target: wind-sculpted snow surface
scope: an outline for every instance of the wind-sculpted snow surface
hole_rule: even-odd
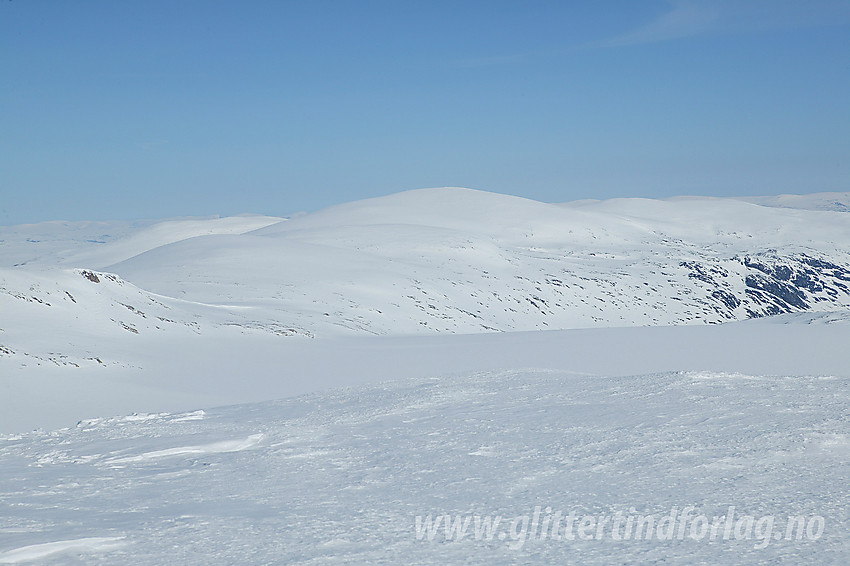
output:
[[[114,564],[346,564],[571,563],[594,564],[792,563],[845,564],[849,561],[846,477],[850,474],[850,383],[847,376],[801,377],[714,372],[677,372],[627,377],[606,377],[528,370],[406,380],[270,402],[180,414],[165,413],[83,421],[73,428],[2,437],[0,450],[0,563],[34,560]],[[618,516],[655,521],[649,529],[612,525]],[[702,518],[720,525],[713,538],[702,526]],[[475,529],[486,520],[493,530]]]

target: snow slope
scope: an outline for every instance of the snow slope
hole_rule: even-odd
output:
[[[793,312],[848,312],[850,294],[850,215],[839,212],[762,206],[732,199],[686,197],[666,200],[621,199],[552,205],[504,195],[452,188],[413,191],[351,203],[286,220],[259,216],[180,220],[139,227],[52,223],[4,229],[3,258],[11,258],[0,271],[0,371],[7,389],[55,373],[75,382],[142,373],[174,376],[157,361],[170,358],[163,350],[194,352],[197,344],[257,344],[300,349],[303,338],[369,335],[406,335],[712,323]],[[817,202],[844,197],[819,195]],[[215,346],[226,353],[237,347]],[[811,201],[796,202],[810,209]]]
[[[843,212],[850,212],[850,192],[838,193],[830,192],[828,193],[816,193],[801,195],[787,194],[772,196],[746,197],[735,197],[739,200],[749,202],[763,206],[770,206],[786,208],[791,208],[811,210],[823,210]]]
[[[121,333],[122,342],[108,342],[105,337],[95,337],[92,342],[108,344],[112,356],[99,358],[88,352],[78,352],[74,366],[71,359],[30,359],[24,368],[12,357],[0,358],[3,378],[0,399],[0,432],[19,432],[40,427],[48,429],[74,425],[80,419],[137,412],[184,411],[213,406],[262,401],[357,384],[394,379],[427,377],[468,372],[543,368],[609,376],[685,370],[797,375],[846,375],[850,366],[850,315],[823,313],[787,315],[720,325],[669,327],[630,327],[538,332],[376,337],[370,336],[338,337],[312,340],[276,335],[259,330],[239,332],[229,327],[200,333],[188,327],[181,332]]]
[[[555,205],[464,188],[416,190],[347,204],[290,219],[255,216],[170,221],[138,227],[96,223],[51,223],[3,229],[4,268],[0,270],[0,368],[7,388],[58,371],[70,380],[148,372],[164,358],[163,349],[193,352],[196,344],[284,344],[302,338],[369,335],[404,335],[710,323],[797,312],[848,312],[850,301],[850,214],[810,209],[814,204],[846,198],[841,194],[782,200],[786,207],[764,206],[732,199],[685,197],[665,200],[621,199]]]
[[[429,189],[351,203],[270,226],[242,236],[187,241],[160,248],[117,264],[101,266],[153,292],[210,303],[232,301],[237,295],[242,304],[286,313],[301,325],[321,333],[323,321],[347,329],[384,334],[427,332],[468,332],[714,322],[804,310],[831,310],[850,306],[850,218],[843,214],[762,207],[728,199],[681,199],[674,201],[630,199],[575,206],[560,206],[465,189]]]
[[[0,268],[16,267],[37,264],[56,265],[61,257],[65,254],[100,246],[114,240],[126,237],[142,229],[149,224],[143,221],[133,222],[110,221],[106,222],[88,221],[79,222],[59,221],[51,221],[42,223],[7,226],[0,226]]]
[[[554,205],[467,189],[417,190],[348,204],[287,220],[264,217],[246,217],[168,222],[146,227],[104,243],[51,251],[20,265],[0,270],[0,344],[14,363],[29,367],[34,359],[67,359],[79,364],[89,357],[117,359],[110,342],[130,344],[136,334],[173,333],[178,341],[188,327],[198,332],[228,331],[310,336],[457,333],[599,327],[714,323],[791,312],[847,310],[850,300],[850,216],[839,212],[767,207],[732,199],[684,198],[663,200],[622,199]],[[25,232],[44,232],[40,226],[14,229],[18,244],[4,245],[12,259],[27,256]],[[45,337],[43,327],[55,329]]]
[[[138,414],[122,418],[92,419],[53,433],[37,432],[0,438],[0,564],[38,558],[92,564],[356,564],[560,563],[603,564],[767,564],[846,564],[849,559],[846,477],[850,471],[850,423],[847,412],[849,377],[813,377],[715,372],[678,372],[618,377],[585,376],[567,371],[493,371],[450,377],[402,380],[279,401],[184,413]],[[535,510],[551,519],[555,512],[593,518],[622,514],[661,517],[680,511],[715,519],[729,514],[742,525],[740,538],[615,540],[610,531],[589,540],[544,539],[509,525],[529,524]],[[431,536],[417,536],[416,517],[502,517],[501,536],[476,540],[471,526],[463,538],[449,537],[441,526]],[[823,521],[818,538],[784,538],[788,516]],[[746,528],[746,516],[758,518],[759,529]],[[772,517],[773,530],[765,531],[762,517]]]
[[[0,267],[25,266],[52,266],[64,264],[85,265],[92,261],[98,263],[107,259],[113,262],[122,260],[162,245],[192,237],[215,234],[239,234],[286,220],[282,218],[253,215],[241,215],[233,217],[186,218],[162,221],[84,221],[80,222],[54,221],[35,224],[11,226],[0,226],[0,244],[4,253],[0,256]]]

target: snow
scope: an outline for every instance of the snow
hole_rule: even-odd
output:
[[[591,564],[694,563],[845,563],[848,557],[846,499],[850,429],[846,407],[850,384],[848,376],[796,376],[707,371],[658,373],[618,377],[591,376],[562,371],[527,370],[477,372],[453,376],[403,379],[268,402],[205,410],[204,418],[187,420],[181,413],[94,420],[54,432],[33,432],[1,440],[0,551],[12,556],[22,548],[47,541],[85,538],[120,539],[125,544],[108,552],[82,555],[87,563],[281,563],[294,564],[393,563],[438,564],[472,562],[493,564],[582,562]],[[783,526],[787,516],[824,517],[824,535],[816,540],[771,540],[761,549],[758,540],[527,540],[518,549],[514,539],[474,540],[416,539],[415,517],[446,514],[514,517],[531,514],[536,506],[595,516],[620,512],[662,515],[690,506],[709,517],[722,515],[733,505],[738,515],[773,516]]]
[[[147,337],[125,332],[128,342],[122,348],[127,364],[90,362],[78,368],[51,362],[16,370],[9,357],[0,359],[15,379],[4,378],[0,406],[0,432],[20,432],[40,427],[47,429],[63,427],[94,416],[193,410],[214,406],[253,402],[391,379],[414,378],[471,372],[544,368],[607,376],[685,370],[800,375],[845,375],[850,367],[850,353],[842,345],[850,342],[850,322],[836,314],[818,316],[803,314],[708,326],[612,328],[484,334],[329,338],[312,340],[255,333],[212,332],[199,334],[189,331],[179,340],[165,332]]]
[[[242,451],[255,446],[262,440],[264,434],[256,434],[244,439],[230,440],[225,440],[197,446],[185,446],[153,451],[134,456],[115,458],[107,461],[113,464],[118,464],[136,462],[176,456],[211,454]],[[183,418],[178,420],[179,423],[189,419]]]
[[[838,193],[831,192],[827,193],[816,193],[800,195],[792,194],[787,194],[772,196],[744,197],[736,197],[740,200],[765,206],[811,210],[823,210],[843,212],[850,212],[850,192]]]
[[[850,220],[847,193],[732,199],[692,197],[546,203],[463,188],[415,190],[290,218],[247,216],[132,223],[52,223],[0,229],[0,563],[489,563],[848,563],[847,477],[850,473]],[[543,539],[539,536],[451,539],[443,528],[421,537],[425,518],[503,517],[504,521],[559,512],[600,519],[620,514],[660,516],[687,509],[710,520],[733,513],[738,517],[776,518],[776,536],[705,540]],[[785,520],[797,516],[824,527],[818,537],[783,538]]]
[[[116,239],[128,237],[151,223],[142,221],[132,222],[110,221],[106,222],[86,221],[80,222],[53,221],[44,223],[7,226],[0,226],[0,267],[6,268],[14,266],[31,266],[35,264],[54,264],[65,254],[96,248]]]
[[[661,201],[633,199],[553,205],[479,191],[449,188],[414,191],[353,203],[286,220],[258,216],[170,222],[149,226],[101,245],[46,254],[40,260],[0,270],[0,309],[17,323],[0,337],[16,364],[59,363],[85,365],[92,359],[130,363],[113,351],[112,343],[161,332],[178,341],[188,332],[266,333],[307,337],[528,331],[599,327],[716,323],[787,312],[844,310],[850,305],[850,221],[845,213],[759,206],[731,199],[684,198]],[[20,240],[27,231],[40,232],[39,226],[12,230]],[[48,344],[41,337],[44,327],[56,328]]]
[[[286,220],[281,218],[253,215],[206,219],[187,219],[162,222],[131,234],[126,237],[85,252],[70,255],[62,260],[65,265],[76,265],[93,266],[117,263],[158,247],[192,238],[221,234],[241,234]]]
[[[4,252],[0,259],[0,267],[68,265],[78,264],[90,267],[100,264],[117,262],[162,245],[198,236],[217,234],[239,234],[284,221],[284,218],[255,215],[241,215],[233,217],[183,218],[161,221],[56,221],[14,226],[0,226],[0,239]]]
[[[112,550],[121,546],[118,542],[124,537],[90,537],[78,539],[53,542],[26,546],[3,553],[0,557],[0,564],[13,564],[38,560],[47,557],[55,557],[56,554],[60,554],[73,552],[78,554],[83,553],[100,552]]]

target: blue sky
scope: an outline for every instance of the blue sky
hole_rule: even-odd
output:
[[[281,215],[414,188],[464,186],[552,201],[629,196],[660,197],[681,194],[746,195],[850,190],[850,1],[745,0],[489,2],[456,1],[81,1],[5,0],[0,4],[0,225],[51,220],[152,218],[249,212]]]

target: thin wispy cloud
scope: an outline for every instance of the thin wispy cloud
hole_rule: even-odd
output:
[[[452,67],[477,68],[497,66],[531,60],[552,53],[572,53],[595,49],[626,47],[666,42],[712,35],[759,33],[775,30],[838,26],[850,26],[850,0],[809,0],[804,2],[799,0],[668,0],[668,8],[655,18],[633,29],[612,37],[559,49],[485,57],[468,58],[452,61]]]
[[[584,45],[584,48],[620,47],[663,42],[711,34],[728,33],[746,33],[791,28],[843,25],[850,24],[850,2],[843,0],[813,0],[805,2],[793,0],[671,0],[669,10],[643,26],[614,37]]]
[[[682,1],[672,2],[670,10],[657,19],[642,27],[617,37],[602,41],[594,46],[601,47],[613,47],[660,42],[697,35],[710,31],[717,23],[720,18],[720,11],[717,3],[694,0],[690,1]]]

